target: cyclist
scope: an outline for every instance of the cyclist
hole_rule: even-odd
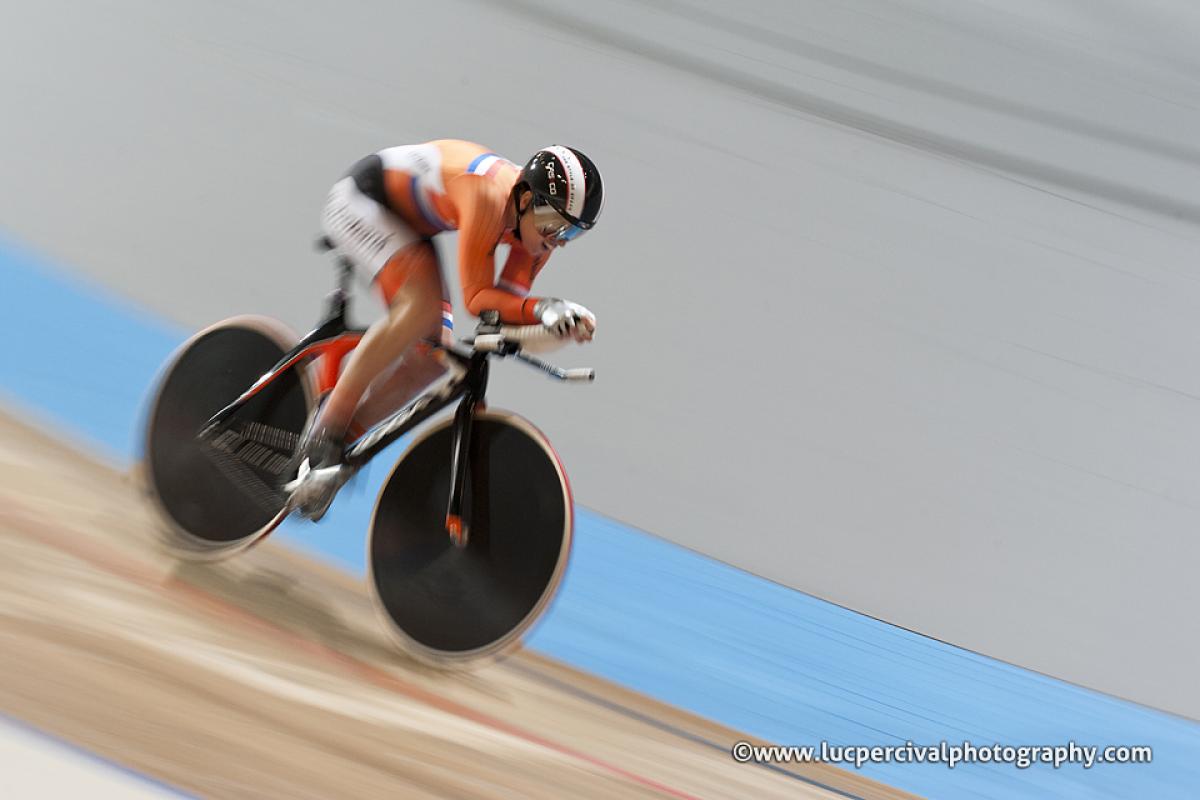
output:
[[[604,205],[601,176],[592,161],[577,149],[556,145],[538,150],[522,168],[479,145],[457,139],[386,148],[359,161],[331,190],[321,218],[327,238],[359,268],[370,273],[388,308],[388,314],[369,328],[304,437],[299,449],[297,479],[288,485],[294,505],[311,520],[321,519],[350,470],[340,468],[345,443],[404,404],[445,371],[442,361],[422,340],[449,337],[453,327],[448,294],[432,238],[441,232],[458,230],[459,277],[466,307],[473,314],[495,308],[505,324],[542,324],[557,334],[583,343],[593,338],[596,317],[582,306],[560,298],[529,296],[530,286],[552,253],[594,226]],[[511,247],[498,281],[495,276],[495,251],[501,243]]]

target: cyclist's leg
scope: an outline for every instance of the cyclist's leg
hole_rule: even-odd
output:
[[[349,430],[350,438],[355,438],[405,405],[425,389],[447,373],[445,354],[431,347],[426,340],[438,341],[439,332],[431,332],[409,347],[398,359],[373,380],[357,407]],[[385,303],[390,307],[408,274],[401,269],[387,268],[379,273],[375,284]],[[451,307],[443,276],[442,281],[442,319],[440,328],[440,340],[444,343],[452,341],[453,325]]]
[[[318,423],[331,433],[344,437],[368,388],[399,362],[403,368],[402,356],[411,350],[414,358],[420,357],[415,346],[420,339],[440,336],[444,290],[436,252],[430,242],[423,241],[407,247],[393,256],[382,269],[376,279],[389,304],[388,314],[369,328],[362,341],[350,356],[347,365],[321,411]]]
[[[441,353],[432,351],[422,342],[418,342],[411,347],[382,375],[371,384],[357,408],[350,429],[351,437],[356,437],[404,406],[430,385],[446,374],[447,370]]]
[[[340,467],[345,439],[358,403],[373,380],[422,336],[439,334],[444,287],[435,248],[395,214],[362,191],[352,176],[333,186],[323,214],[323,226],[328,237],[358,268],[371,272],[389,304],[387,315],[372,325],[348,359],[335,387],[326,398],[300,446],[298,480],[290,485],[295,500],[306,515],[319,520],[348,475]]]
[[[356,268],[370,274],[388,307],[388,314],[370,327],[359,346],[351,353],[337,384],[322,406],[313,433],[322,432],[341,443],[358,404],[370,383],[406,350],[412,342],[428,333],[440,320],[440,303],[444,294],[437,254],[431,243],[379,201],[383,166],[378,157],[369,157],[356,164],[349,175],[333,186],[322,214],[322,226],[332,243],[353,262]]]

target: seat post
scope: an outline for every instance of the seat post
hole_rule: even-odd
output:
[[[337,260],[338,262],[338,289],[345,294],[348,295],[351,289],[354,268],[353,264],[349,258],[343,255],[339,255]]]
[[[336,247],[333,241],[327,236],[321,236],[316,240],[315,245],[318,251],[336,253],[335,260],[337,272],[335,290],[328,296],[326,320],[339,319],[344,326],[347,312],[352,284],[354,267],[352,262],[346,255],[336,252]]]
[[[328,297],[326,319],[340,319],[345,326],[349,306],[350,294],[352,287],[353,263],[346,257],[340,254],[337,258],[337,285]]]

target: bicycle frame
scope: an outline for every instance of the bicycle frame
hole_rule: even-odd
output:
[[[468,466],[468,451],[475,408],[485,397],[489,373],[488,352],[428,341],[456,364],[458,374],[437,390],[424,393],[383,420],[346,448],[343,461],[356,472],[384,449],[423,422],[458,400],[454,423],[451,481],[446,522],[446,530],[460,548],[466,545],[466,528],[462,520],[463,497]],[[326,318],[240,396],[208,420],[197,434],[200,438],[223,424],[246,403],[288,370],[308,360],[319,360],[316,376],[318,398],[336,386],[342,360],[361,342],[366,330],[348,328],[346,321],[352,265],[341,258],[338,288],[330,296]]]

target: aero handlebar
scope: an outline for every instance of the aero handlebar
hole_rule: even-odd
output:
[[[563,369],[529,354],[526,350],[542,351],[555,349],[571,341],[571,337],[560,337],[541,325],[499,326],[498,331],[493,333],[483,333],[463,341],[479,352],[487,352],[513,356],[527,364],[543,371],[554,378],[566,381],[593,381],[596,373],[592,368]]]

